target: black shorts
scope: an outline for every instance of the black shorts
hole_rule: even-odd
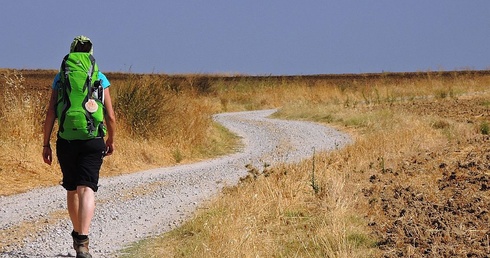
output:
[[[99,173],[103,160],[106,148],[105,143],[103,138],[99,138],[88,140],[72,140],[68,141],[58,137],[56,147],[57,156],[60,164],[63,176],[62,186],[68,191],[72,191],[76,190],[77,186],[88,186],[96,192],[98,188]]]

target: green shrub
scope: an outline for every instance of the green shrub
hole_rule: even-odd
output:
[[[485,121],[480,124],[480,132],[485,135],[486,135],[490,134],[490,126],[488,122],[486,121]]]

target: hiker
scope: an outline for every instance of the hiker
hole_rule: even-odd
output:
[[[89,228],[95,209],[95,193],[98,189],[99,172],[103,161],[103,157],[111,155],[114,151],[115,116],[112,105],[109,89],[110,83],[104,74],[99,72],[93,56],[93,46],[89,38],[84,36],[77,36],[73,41],[70,47],[70,52],[63,61],[59,72],[54,79],[44,126],[43,157],[45,163],[51,165],[53,159],[50,141],[52,131],[56,118],[58,122],[58,128],[56,144],[56,152],[63,176],[62,185],[67,190],[67,208],[73,227],[71,234],[73,239],[73,246],[79,258],[92,257],[89,252]]]

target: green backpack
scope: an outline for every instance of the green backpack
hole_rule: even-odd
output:
[[[59,129],[58,133],[59,137],[68,140],[85,140],[100,137],[104,137],[106,130],[103,121],[105,109],[103,103],[103,89],[98,78],[98,67],[93,56],[89,53],[74,52],[65,56],[61,65],[58,92],[58,99],[56,109],[56,113],[58,120]]]

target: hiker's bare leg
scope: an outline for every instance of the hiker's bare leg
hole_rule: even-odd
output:
[[[76,191],[67,191],[67,203],[69,215],[72,222],[74,231],[75,231],[81,235],[88,235],[91,222],[94,214],[95,208],[95,194],[91,188],[86,186],[78,186]]]
[[[94,215],[95,207],[95,193],[90,187],[86,186],[78,186],[77,188],[78,200],[79,204],[78,213],[78,221],[79,229],[78,233],[81,235],[88,235],[91,222]]]
[[[72,191],[67,191],[67,204],[69,216],[71,220],[73,226],[73,230],[78,233],[79,231],[80,233],[80,226],[78,217],[79,213],[79,199],[78,194],[76,190]]]

